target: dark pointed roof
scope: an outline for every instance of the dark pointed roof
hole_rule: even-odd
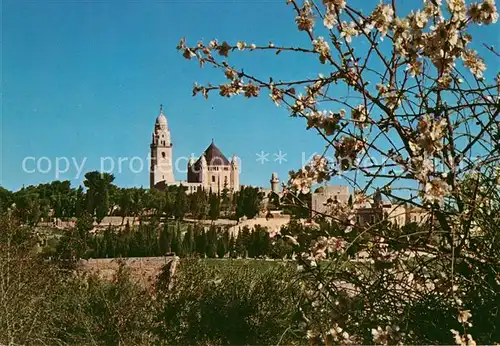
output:
[[[229,161],[216,145],[214,143],[212,139],[212,143],[209,146],[205,151],[204,153],[207,163],[209,166],[214,165],[230,165]]]
[[[213,165],[222,166],[229,166],[231,165],[229,161],[212,140],[212,142],[209,146],[200,157],[192,166],[188,167],[188,182],[201,182],[201,160],[204,155],[208,166],[215,166]]]

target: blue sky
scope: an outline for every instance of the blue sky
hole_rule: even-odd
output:
[[[220,40],[266,43],[270,40],[283,45],[307,43],[306,37],[297,32],[292,8],[286,5],[284,0],[252,1],[38,1],[4,0],[2,11],[2,109],[0,186],[14,189],[55,179],[54,165],[57,157],[66,157],[81,164],[85,157],[83,172],[99,169],[101,157],[111,157],[117,162],[120,157],[140,157],[146,163],[153,126],[160,104],[164,104],[164,112],[168,119],[174,146],[174,157],[198,155],[209,145],[212,138],[227,156],[237,154],[242,160],[241,184],[268,185],[273,170],[285,179],[289,170],[298,168],[302,161],[302,153],[308,157],[323,148],[323,141],[312,132],[306,131],[303,120],[288,117],[285,109],[276,107],[267,97],[251,100],[240,97],[226,99],[214,95],[207,100],[191,96],[193,82],[222,81],[221,72],[208,67],[200,69],[195,61],[186,61],[175,48],[180,38],[185,36],[189,43],[216,38]],[[249,66],[244,70],[265,77],[273,75],[286,79],[317,76],[319,64],[294,55],[276,57],[244,52],[233,60],[240,66]],[[137,159],[131,168],[128,161],[123,161],[122,171],[114,171],[118,186],[149,186],[147,165],[141,173],[134,173],[139,167]],[[48,173],[26,173],[21,166],[26,157],[48,157],[53,167]],[[71,180],[74,185],[81,183],[81,177],[75,178],[77,171],[72,162],[69,171],[56,178]],[[493,36],[493,45],[499,41],[495,27],[483,28],[482,32]],[[256,152],[269,153],[269,161],[262,164],[256,161]],[[273,159],[280,150],[285,153],[287,161],[280,164]],[[185,180],[185,173],[176,173],[177,180]],[[42,171],[48,169],[46,160],[41,162]],[[35,162],[28,161],[28,169],[35,169]],[[493,64],[489,71],[497,69]],[[357,1],[360,5],[369,2]]]

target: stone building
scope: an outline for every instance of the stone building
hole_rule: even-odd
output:
[[[355,206],[356,210],[356,223],[361,226],[372,225],[384,219],[392,223],[401,226],[411,223],[424,224],[428,219],[428,213],[421,208],[404,204],[395,204],[388,201],[384,201],[379,190],[374,193],[373,201],[364,203],[366,205],[359,206]]]
[[[239,181],[239,166],[237,157],[233,156],[230,162],[216,145],[212,142],[196,162],[193,158],[189,159],[187,170],[187,184],[200,184],[204,189],[213,191],[214,192],[220,192],[225,188],[231,191],[238,191],[240,186]]]
[[[150,184],[151,188],[165,189],[168,185],[181,185],[185,187],[187,193],[192,193],[201,188],[207,191],[220,192],[225,188],[233,192],[240,189],[239,177],[240,171],[239,159],[235,156],[229,161],[226,157],[214,143],[213,141],[203,153],[196,161],[192,157],[189,161],[187,167],[187,181],[176,181],[174,177],[173,166],[173,146],[167,120],[160,105],[160,113],[156,119],[150,146],[151,151]]]
[[[356,204],[352,206],[355,212],[355,221],[357,225],[362,226],[372,225],[384,219],[392,223],[400,226],[414,222],[420,225],[428,220],[428,214],[420,208],[397,204],[382,200],[381,192],[377,191],[374,195],[373,200],[360,205]],[[315,190],[311,195],[311,200],[312,216],[327,216],[331,211],[329,205],[333,202],[345,205],[349,203],[350,192],[348,186],[322,186]]]
[[[316,189],[311,195],[311,207],[314,214],[324,214],[329,212],[328,202],[339,202],[347,205],[349,198],[349,189],[347,186],[337,185],[335,186],[322,186]]]
[[[422,224],[428,220],[428,213],[420,208],[414,207],[410,207],[403,205],[396,205],[389,203],[385,203],[380,206],[367,206],[356,209],[356,223],[361,226],[365,226],[372,225],[384,219],[396,225],[401,226],[411,223]]]

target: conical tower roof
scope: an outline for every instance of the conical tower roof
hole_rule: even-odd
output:
[[[205,151],[204,150],[204,155],[209,166],[214,165],[230,165],[230,162],[217,146],[215,145],[213,141]]]

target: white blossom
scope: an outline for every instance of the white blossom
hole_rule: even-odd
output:
[[[440,178],[434,178],[425,184],[425,188],[423,192],[424,200],[430,203],[436,203],[441,204],[444,198],[448,196],[451,192],[451,187],[445,181]]]
[[[353,22],[348,23],[344,21],[342,23],[340,36],[344,38],[349,44],[352,40],[352,37],[354,37],[358,36],[360,32],[357,28],[357,23]]]
[[[333,29],[333,28],[338,22],[336,18],[336,16],[334,12],[329,11],[325,14],[324,18],[323,23],[325,27],[329,29]]]

